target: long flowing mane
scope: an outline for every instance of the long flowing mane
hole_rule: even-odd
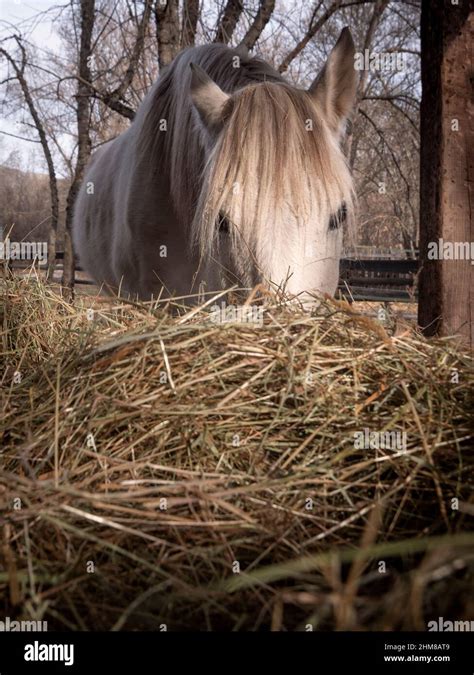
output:
[[[137,147],[137,152],[145,154],[150,151],[160,159],[161,165],[171,176],[170,187],[177,214],[186,222],[192,220],[196,208],[204,162],[205,134],[193,109],[189,92],[191,76],[190,64],[195,63],[201,66],[223,90],[230,94],[246,85],[258,82],[283,82],[283,78],[267,63],[220,44],[213,44],[185,50],[175,59],[159,78],[141,105],[133,124],[140,129]]]

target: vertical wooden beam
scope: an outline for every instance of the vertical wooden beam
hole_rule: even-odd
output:
[[[472,57],[474,39],[473,0],[441,0],[434,2],[423,0],[421,20],[422,78],[421,129],[420,224],[420,249],[421,269],[419,287],[419,323],[427,335],[458,335],[471,350],[474,346],[474,267],[469,259],[430,259],[428,254],[441,239],[449,245],[473,242],[473,217],[474,141],[472,92],[474,75]]]

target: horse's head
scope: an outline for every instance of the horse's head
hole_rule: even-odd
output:
[[[191,94],[206,141],[207,159],[203,185],[194,223],[194,239],[204,257],[218,259],[242,284],[251,285],[260,279],[283,287],[293,295],[316,290],[334,293],[337,285],[342,244],[342,225],[351,212],[353,191],[351,177],[340,146],[341,134],[355,100],[357,81],[354,65],[354,45],[349,30],[345,28],[320,74],[307,92],[283,82],[274,81],[246,85],[229,96],[197,66],[192,67]]]

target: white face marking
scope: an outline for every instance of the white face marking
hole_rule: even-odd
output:
[[[259,234],[259,238],[240,254],[244,258],[248,257],[246,251],[250,249],[251,257],[263,276],[263,280],[278,288],[284,288],[288,294],[297,296],[304,300],[307,293],[318,292],[334,295],[339,281],[339,264],[342,248],[343,235],[342,221],[338,227],[330,227],[332,213],[326,208],[318,209],[315,203],[311,217],[303,219],[297,215],[296,209],[287,201],[284,209],[275,218],[275,213],[254,229]],[[239,208],[231,207],[228,220],[238,225],[240,218]],[[228,224],[221,231],[220,241],[225,246],[229,235],[226,229],[233,226]],[[345,202],[341,197],[341,205]]]
[[[292,295],[298,295],[318,291],[322,293],[335,294],[339,277],[339,263],[342,247],[342,227],[335,230],[329,230],[329,217],[322,213],[317,219],[308,224],[300,224],[293,218],[290,225],[290,219],[285,219],[284,224],[274,228],[274,232],[280,232],[279,236],[275,237],[274,245],[269,248],[270,256],[265,267],[272,282],[278,286],[284,285],[287,292]]]

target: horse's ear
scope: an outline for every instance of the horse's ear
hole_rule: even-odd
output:
[[[321,72],[310,87],[309,92],[320,105],[332,129],[338,133],[341,129],[343,124],[347,119],[355,102],[358,80],[355,64],[355,47],[351,33],[347,26],[342,31]]]
[[[190,63],[192,73],[191,78],[191,95],[193,103],[205,127],[211,132],[215,132],[219,130],[223,121],[222,114],[224,106],[229,98],[198,64]]]

